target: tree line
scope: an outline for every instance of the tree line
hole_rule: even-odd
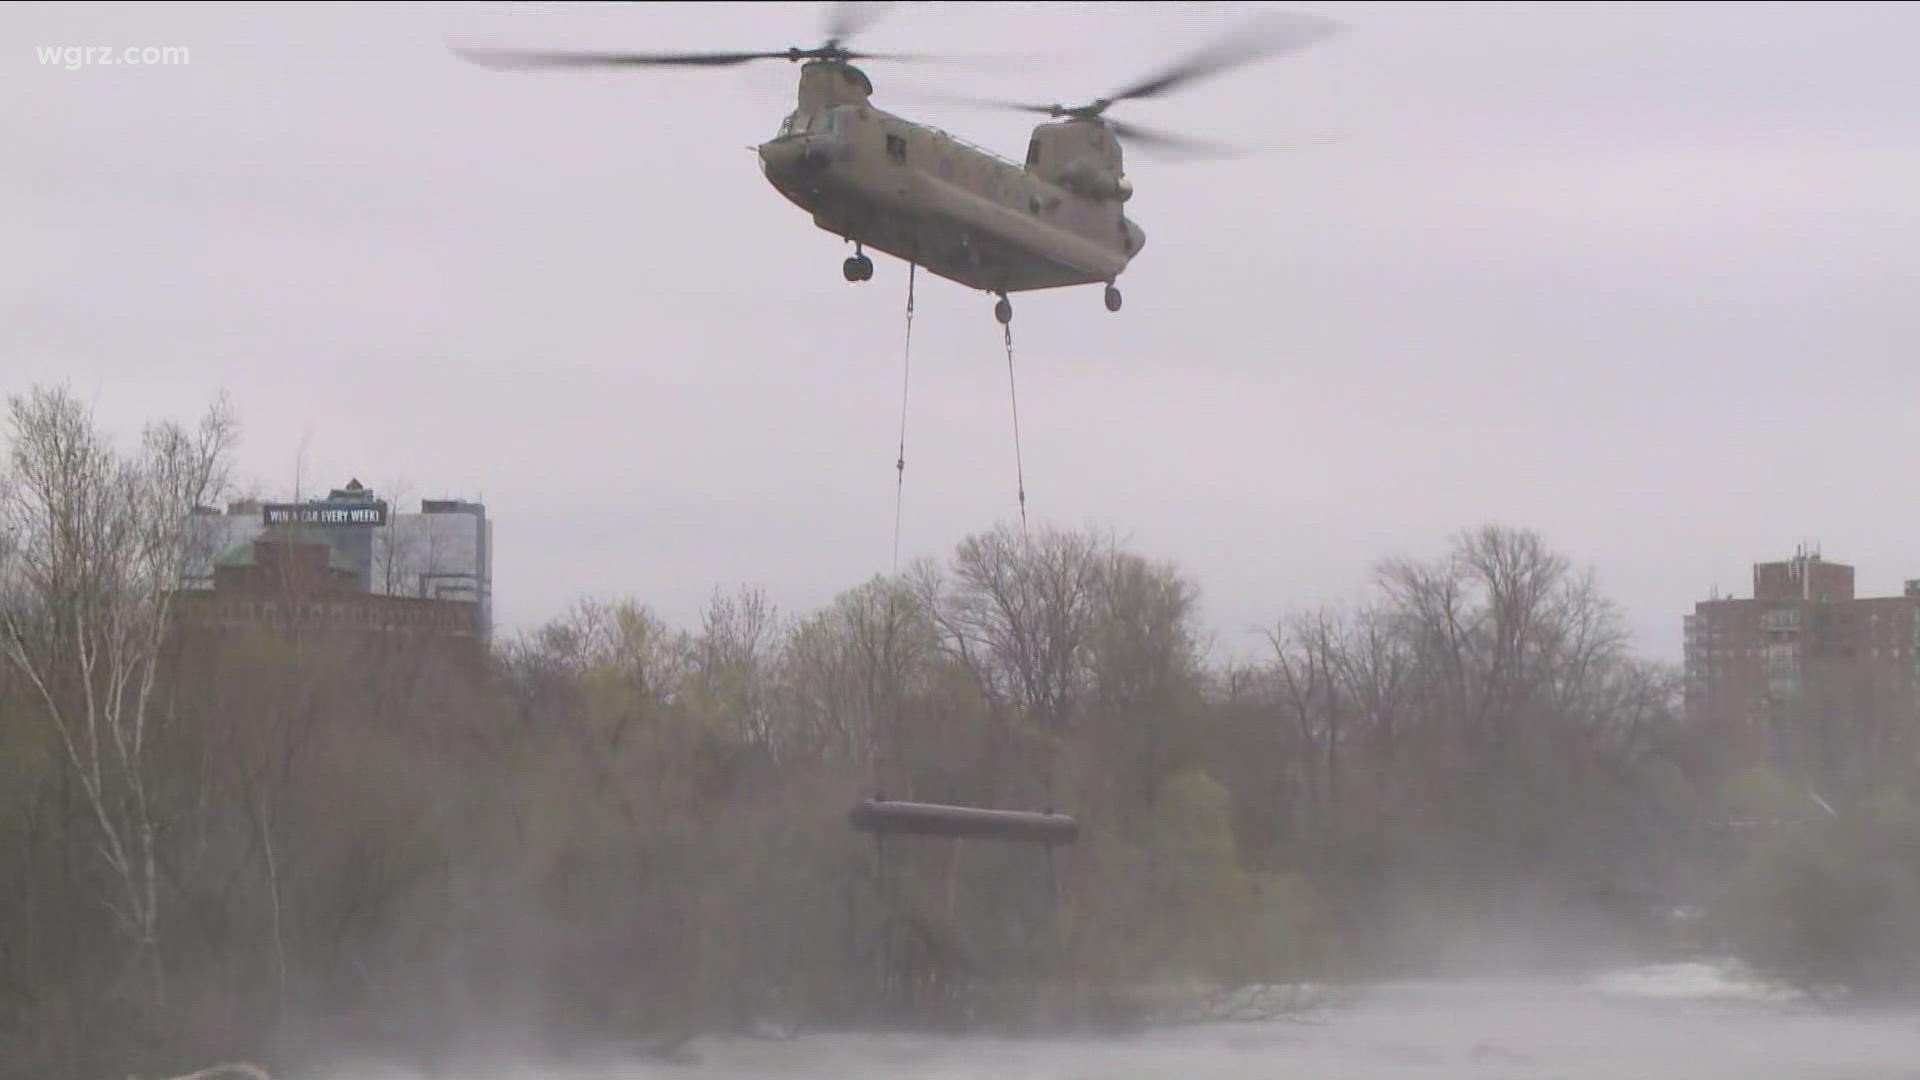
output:
[[[488,1039],[560,1050],[594,1040],[902,1022],[957,1026],[1128,1021],[1141,987],[1360,977],[1667,948],[1671,908],[1710,899],[1724,941],[1786,972],[1867,980],[1891,986],[1920,966],[1869,943],[1901,929],[1885,882],[1855,880],[1892,842],[1870,828],[1845,849],[1800,835],[1743,849],[1709,827],[1739,800],[1790,798],[1790,777],[1726,758],[1684,721],[1677,672],[1633,655],[1616,607],[1535,532],[1493,525],[1461,532],[1439,558],[1384,560],[1362,600],[1277,617],[1259,661],[1209,662],[1195,581],[1101,532],[994,527],[795,617],[753,587],[717,591],[695,627],[671,627],[638,598],[587,599],[535,631],[474,647],[345,633],[296,617],[244,630],[196,631],[175,618],[176,587],[196,553],[189,512],[231,495],[238,424],[223,403],[192,425],[156,423],[123,452],[64,389],[13,396],[0,502],[0,1070],[38,1077],[180,1070],[214,1056],[299,1061],[358,1044],[429,1054]],[[1075,814],[1082,839],[1059,851],[972,841],[869,838],[848,827],[853,800],[867,795]],[[1880,920],[1852,952],[1811,945],[1837,909],[1804,898],[1806,881],[1823,880]],[[1862,795],[1897,823],[1901,787]]]

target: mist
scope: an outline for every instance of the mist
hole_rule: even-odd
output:
[[[212,592],[177,591],[207,532],[182,507],[223,505],[242,424],[224,401],[194,420],[159,420],[125,451],[64,388],[11,398],[5,616],[7,904],[5,1059],[25,1075],[179,1075],[208,1060],[266,1061],[280,1074],[343,1078],[357,1062],[428,1075],[680,1066],[883,1071],[896,1053],[937,1068],[1019,1068],[1068,1054],[1257,1055],[1419,1053],[1442,1067],[1460,1049],[1423,1028],[1443,1000],[1480,1015],[1476,1056],[1575,1054],[1567,1030],[1617,1020],[1736,1067],[1763,1006],[1891,1039],[1902,1025],[1857,1010],[1903,1010],[1920,983],[1912,727],[1813,711],[1786,721],[1781,754],[1757,756],[1688,717],[1680,672],[1633,655],[1618,611],[1594,577],[1529,529],[1462,528],[1438,560],[1384,553],[1362,602],[1277,613],[1261,663],[1214,665],[1203,659],[1199,586],[1178,567],[1101,532],[999,524],[970,535],[949,554],[847,586],[823,608],[783,613],[752,585],[714,591],[694,626],[674,626],[636,597],[591,598],[535,631],[489,638],[454,618],[467,602],[329,591],[313,575],[340,572],[324,535],[273,532],[216,558]],[[861,799],[1071,815],[1072,837],[871,834],[849,814]],[[1678,1016],[1616,999],[1662,977],[1754,999],[1682,1036]],[[90,518],[126,527],[74,531],[62,523]]]

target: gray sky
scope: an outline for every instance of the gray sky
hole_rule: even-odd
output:
[[[1381,556],[1438,554],[1452,532],[1490,520],[1533,528],[1600,577],[1650,654],[1677,660],[1680,617],[1713,585],[1747,594],[1749,565],[1814,540],[1879,594],[1920,573],[1914,534],[1920,259],[1920,8],[1822,5],[1285,5],[1347,21],[1345,37],[1115,114],[1208,137],[1297,149],[1221,164],[1128,159],[1147,248],[1123,278],[1125,310],[1107,314],[1097,287],[1015,296],[1023,454],[1032,520],[1110,527],[1195,577],[1224,651],[1253,648],[1245,630],[1299,606],[1353,597]],[[225,388],[245,421],[244,470],[268,494],[323,487],[354,477],[393,494],[483,496],[496,523],[496,608],[506,626],[529,626],[582,595],[635,595],[685,625],[714,585],[759,584],[791,612],[890,568],[906,267],[880,255],[872,282],[842,280],[843,246],[769,188],[750,153],[792,107],[795,68],[506,75],[461,64],[445,41],[734,50],[818,43],[820,5],[614,6],[22,5],[0,11],[0,389],[67,379],[124,430],[160,412],[188,416]],[[900,4],[862,46],[1049,55],[1001,74],[873,63],[877,102],[1019,158],[1033,119],[909,100],[896,87],[1088,101],[1234,24],[1234,5],[1021,5]],[[915,322],[902,555],[945,555],[965,533],[1018,518],[1006,372],[990,298],[923,275]],[[43,66],[37,47],[187,45],[187,67]]]

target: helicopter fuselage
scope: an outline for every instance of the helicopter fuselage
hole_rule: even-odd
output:
[[[1002,294],[1115,281],[1145,244],[1144,232],[1121,212],[1131,187],[1116,174],[1085,179],[1070,167],[1060,184],[1036,172],[1033,159],[1049,145],[1068,141],[1043,138],[1039,129],[1026,167],[935,128],[909,121],[871,106],[865,75],[842,63],[817,62],[803,67],[799,107],[787,118],[778,136],[756,147],[765,177],[784,197],[811,214],[818,228],[915,264],[966,287]],[[1081,135],[1078,130],[1056,130],[1057,135]],[[1042,128],[1068,129],[1072,121]]]

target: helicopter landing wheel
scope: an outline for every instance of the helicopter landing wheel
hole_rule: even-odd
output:
[[[995,317],[1000,324],[1005,325],[1010,324],[1012,317],[1012,309],[1010,301],[1003,295],[997,303],[994,310]]]
[[[1110,312],[1116,312],[1120,310],[1122,303],[1122,297],[1120,291],[1114,286],[1110,284],[1105,288],[1104,299],[1106,309]]]
[[[864,255],[858,255],[847,259],[843,262],[843,274],[848,282],[858,282],[871,280],[874,270],[872,261]]]

